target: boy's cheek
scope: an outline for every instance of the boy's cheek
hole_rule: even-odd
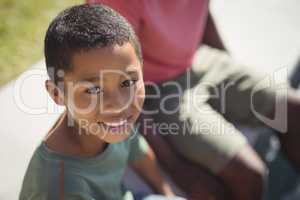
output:
[[[136,89],[137,92],[136,93],[142,97],[145,98],[145,86],[143,81],[141,81],[137,86],[137,91]]]
[[[142,110],[143,104],[144,106],[145,96],[145,91],[144,90],[137,93],[134,99],[133,106],[136,108],[138,112],[141,112]]]
[[[80,106],[74,106],[79,104],[80,103],[76,102],[71,106],[69,103],[68,110],[71,115],[71,119],[79,125],[81,125],[85,127],[90,127],[92,123],[94,123],[97,117],[97,109],[88,109],[84,107]]]
[[[79,128],[79,134],[86,134],[99,135],[100,131],[98,124],[95,122],[93,122],[93,121],[86,118],[78,118],[77,117],[76,122]]]
[[[94,112],[97,110],[98,103],[98,99],[96,98],[94,98],[81,92],[74,92],[72,93],[68,93],[66,105],[67,105],[69,109],[73,110],[76,113],[80,113],[78,114],[85,115]]]
[[[141,97],[139,98],[145,98],[145,86],[143,82],[139,84],[135,87],[137,87],[136,90],[136,95],[139,96]]]

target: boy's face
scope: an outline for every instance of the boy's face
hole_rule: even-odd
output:
[[[145,94],[141,63],[137,56],[133,47],[129,42],[121,46],[116,45],[103,48],[97,48],[87,51],[83,51],[74,55],[72,59],[72,71],[66,74],[64,80],[65,91],[64,98],[64,102],[76,125],[87,134],[94,134],[99,138],[109,143],[117,142],[128,138],[133,127],[133,124],[137,119],[143,106]]]

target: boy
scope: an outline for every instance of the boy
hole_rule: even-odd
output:
[[[121,180],[125,168],[128,163],[151,185],[156,192],[169,196],[173,195],[171,188],[160,175],[153,152],[142,137],[135,134],[134,123],[137,119],[144,101],[145,94],[142,73],[142,57],[139,43],[133,30],[125,19],[110,8],[100,5],[78,5],[65,10],[54,19],[48,28],[45,39],[45,54],[47,70],[50,77],[46,82],[46,88],[52,99],[59,105],[65,106],[66,110],[34,153],[25,176],[20,196],[20,200],[55,200],[82,199],[86,200],[99,199],[132,199],[132,195],[122,187]]]

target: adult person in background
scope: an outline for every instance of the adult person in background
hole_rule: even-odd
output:
[[[141,116],[140,123],[144,126],[142,131],[153,148],[162,166],[166,168],[173,180],[193,199],[216,199],[257,200],[262,198],[268,170],[240,132],[233,127],[232,123],[243,124],[254,126],[264,125],[257,119],[252,111],[252,107],[261,115],[271,118],[276,114],[275,103],[283,104],[285,98],[277,95],[273,87],[255,93],[252,99],[252,92],[261,78],[246,67],[238,64],[228,55],[216,28],[212,16],[209,11],[209,0],[91,0],[87,0],[88,3],[102,3],[111,7],[126,17],[133,26],[141,42],[144,62],[144,79],[147,84],[146,89],[146,99],[143,110],[147,111]],[[300,99],[290,92],[287,99],[288,119],[288,130],[286,134],[279,134],[280,140],[288,158],[298,167],[300,166],[300,157],[297,151],[299,141],[300,125],[297,121],[297,116],[300,111]],[[170,132],[170,126],[175,124],[179,125],[179,130],[174,134],[166,134],[160,129],[155,128],[159,124],[167,124]],[[180,85],[181,90],[173,85]],[[153,122],[151,126],[145,122]],[[158,109],[156,113],[150,112]],[[167,98],[177,96],[179,98]],[[158,99],[153,97],[159,95]]]

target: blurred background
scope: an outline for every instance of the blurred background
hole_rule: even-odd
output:
[[[1,43],[0,48],[0,85],[4,84],[17,76],[29,67],[41,59],[43,54],[42,47],[43,49],[43,42],[45,31],[51,19],[58,14],[58,12],[67,7],[84,1],[76,0],[45,0],[41,1],[37,0],[28,0],[24,1],[20,0],[0,0],[0,39]]]
[[[60,11],[68,6],[84,2],[79,0],[25,0],[0,0],[0,126],[0,200],[13,200],[17,199],[23,177],[29,160],[36,146],[49,128],[64,109],[55,106],[48,96],[44,87],[44,80],[47,78],[43,58],[43,41],[45,32],[51,19]],[[267,75],[273,73],[279,69],[286,68],[289,74],[295,65],[300,54],[300,0],[230,0],[222,1],[212,0],[210,6],[223,39],[232,56],[242,63],[252,66],[256,70]],[[275,169],[274,177],[271,177],[273,190],[278,192],[270,192],[266,198],[271,199],[295,200],[300,198],[298,184],[298,174],[280,157],[273,156],[270,161],[270,166]],[[276,150],[276,140],[272,140],[267,145]],[[271,151],[261,150],[260,154],[267,157]],[[257,144],[250,135],[253,145],[262,146],[266,146],[266,144]],[[257,130],[247,130],[248,134]],[[287,78],[286,74],[282,73],[283,78]]]

